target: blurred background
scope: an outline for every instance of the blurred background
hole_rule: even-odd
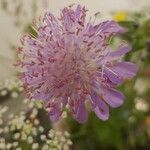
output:
[[[150,150],[150,67],[150,0],[69,0],[17,0],[0,0],[0,150],[30,150],[34,149],[43,150],[120,150]],[[127,40],[132,46],[132,51],[127,54],[124,58],[125,60],[129,60],[136,63],[139,69],[137,76],[132,80],[126,82],[118,88],[125,94],[126,99],[124,105],[117,109],[111,110],[110,120],[103,122],[96,117],[93,113],[89,113],[89,117],[88,122],[82,125],[72,120],[65,111],[61,119],[58,123],[52,124],[49,120],[46,112],[42,109],[42,105],[38,102],[30,101],[25,97],[21,82],[17,78],[17,70],[15,70],[13,64],[16,60],[16,49],[20,44],[20,38],[23,33],[29,32],[33,32],[31,26],[34,19],[48,10],[58,16],[60,9],[73,3],[78,4],[85,5],[88,10],[88,17],[93,15],[99,11],[96,21],[112,19],[116,21],[128,31],[116,40]]]

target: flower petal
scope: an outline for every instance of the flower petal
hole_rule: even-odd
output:
[[[80,101],[80,103],[77,109],[77,111],[74,117],[75,117],[75,118],[79,123],[83,123],[87,121],[88,116],[87,112],[85,108],[85,103],[84,105],[83,101]]]
[[[109,57],[114,57],[112,58],[116,57],[119,57],[125,54],[131,50],[131,48],[128,44],[124,44],[120,46],[118,50],[114,51],[112,51],[109,55]]]
[[[137,72],[137,66],[135,64],[128,62],[120,62],[116,64],[112,67],[111,66],[111,70],[112,70],[117,73],[117,74],[123,78],[130,78],[135,76]]]
[[[51,113],[53,112],[49,113],[49,117],[52,122],[57,122],[59,119],[60,115],[61,114],[57,112],[53,113]]]
[[[123,94],[118,91],[113,89],[103,87],[105,88],[101,89],[103,90],[102,94],[103,98],[110,106],[114,108],[117,107],[121,106],[123,103],[124,98]]]
[[[101,28],[102,32],[106,34],[107,33],[109,37],[112,33],[115,34],[119,34],[125,32],[125,29],[118,25],[119,24],[114,21],[106,21],[101,23]]]
[[[110,70],[112,69],[106,68],[105,67],[105,71],[104,71],[106,76],[108,77],[111,82],[115,84],[119,84],[123,81],[117,74],[112,71]]]
[[[99,119],[103,120],[104,121],[108,119],[109,117],[109,108],[105,102],[97,95],[95,94],[91,94],[91,98],[93,103],[93,110]]]
[[[61,105],[59,104],[62,104],[58,102],[54,104],[53,103],[51,108],[50,106],[50,112],[48,114],[51,121],[54,122],[58,121],[60,116],[61,116]]]

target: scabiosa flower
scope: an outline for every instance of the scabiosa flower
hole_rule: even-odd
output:
[[[94,21],[86,21],[85,19],[87,10],[79,5],[75,9],[72,6],[66,7],[61,11],[59,19],[57,18],[49,12],[45,13],[44,17],[40,17],[38,25],[36,24],[37,33],[36,37],[29,35],[23,37],[22,41],[23,47],[18,49],[19,61],[19,65],[21,68],[21,79],[30,97],[42,100],[52,121],[57,121],[62,113],[63,108],[67,107],[74,119],[81,123],[85,122],[87,119],[87,112],[85,106],[85,102],[88,101],[91,103],[92,109],[98,117],[103,120],[107,120],[109,116],[109,107],[118,107],[123,104],[124,96],[114,88],[126,79],[135,76],[137,70],[135,65],[129,62],[121,61],[120,57],[126,53],[131,49],[126,43],[122,43],[116,51],[112,50],[108,43],[108,39],[113,36],[123,33],[124,29],[119,26],[115,21],[106,21],[95,25]]]

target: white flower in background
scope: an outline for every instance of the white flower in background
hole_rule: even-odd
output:
[[[136,98],[135,101],[135,109],[142,112],[148,112],[149,110],[149,104],[147,103],[148,102],[141,98]]]
[[[7,90],[2,90],[0,93],[1,96],[6,96],[7,94]]]
[[[5,97],[5,96],[10,94],[10,97],[14,98],[18,98],[20,92],[21,93],[23,91],[23,87],[21,82],[15,77],[13,77],[13,78],[5,80],[4,82],[0,84],[0,97]]]
[[[38,143],[33,143],[32,145],[32,149],[34,150],[38,149],[39,145]]]
[[[139,95],[144,94],[148,88],[150,88],[149,80],[144,78],[138,78],[135,83],[134,88],[137,92]]]
[[[63,132],[57,131],[50,129],[49,131],[45,131],[45,129],[40,123],[40,121],[37,116],[40,108],[39,107],[34,101],[31,102],[27,100],[24,100],[23,103],[27,105],[29,111],[27,116],[27,112],[25,112],[21,111],[18,115],[12,114],[8,114],[10,113],[6,110],[9,110],[9,108],[5,106],[0,106],[0,150],[10,149],[17,150],[22,150],[22,145],[20,145],[21,142],[25,142],[30,146],[32,150],[36,150],[40,148],[39,147],[43,150],[68,150],[72,144],[72,142],[70,139],[70,135],[67,131]],[[8,136],[10,140],[11,139],[11,143],[10,141],[9,142],[7,138]],[[3,121],[4,117],[7,121]],[[38,138],[41,141],[37,141]],[[31,108],[31,104],[32,102],[32,106]],[[5,114],[5,118],[4,115],[4,113]],[[7,136],[4,135],[8,134],[7,135]]]

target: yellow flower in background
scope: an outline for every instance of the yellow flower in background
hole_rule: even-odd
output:
[[[120,11],[116,12],[115,12],[113,16],[113,19],[118,22],[121,21],[122,21],[126,20],[127,16],[126,12]]]

